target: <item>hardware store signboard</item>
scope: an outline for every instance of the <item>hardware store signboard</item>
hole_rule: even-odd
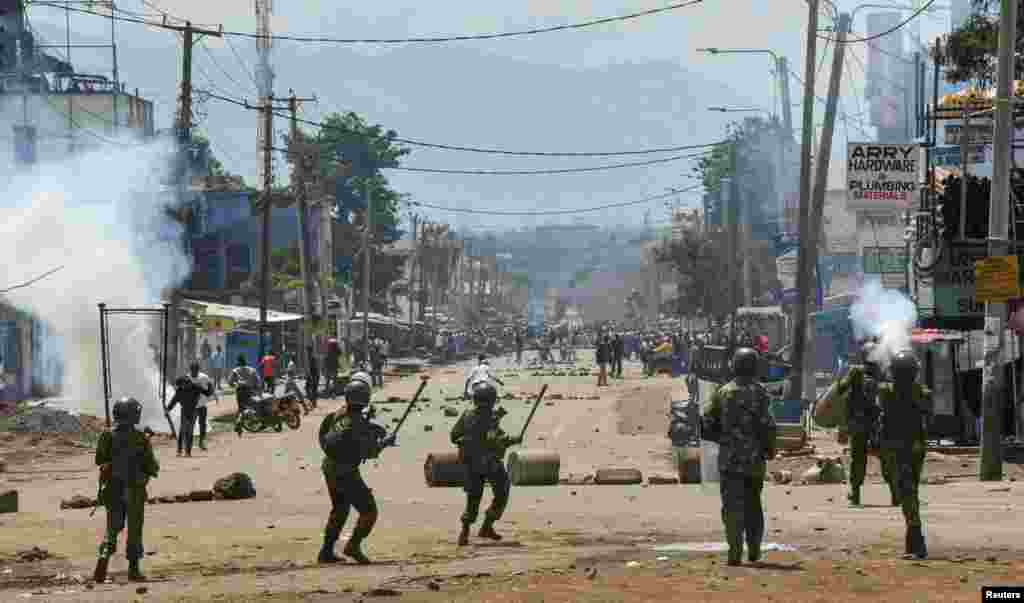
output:
[[[984,317],[984,304],[975,300],[975,263],[987,257],[987,244],[971,244],[954,242],[937,263],[934,269],[934,294],[936,315],[945,317],[968,318],[980,319]]]
[[[917,192],[922,178],[921,161],[922,149],[916,144],[849,143],[847,163],[847,210],[906,209],[916,204]]]

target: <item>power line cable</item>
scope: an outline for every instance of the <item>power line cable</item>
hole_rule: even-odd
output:
[[[883,32],[870,36],[858,38],[848,38],[842,41],[843,44],[848,44],[866,42],[887,36],[901,29],[927,10],[934,4],[936,0],[930,0],[919,8],[905,20]],[[839,43],[837,39],[827,36],[823,36],[819,34],[819,38]]]
[[[4,289],[0,289],[0,294],[4,294],[18,289],[27,287],[38,282],[51,275],[61,270],[65,266],[58,266],[58,267],[50,270],[45,273],[30,280]]]
[[[310,43],[363,44],[388,44],[435,43],[486,40],[527,36],[562,31],[582,29],[606,24],[626,21],[667,12],[703,3],[705,0],[688,0],[663,7],[636,12],[618,16],[601,18],[577,23],[497,33],[401,38],[385,38],[355,39],[289,35],[276,35],[266,36],[251,32],[221,31],[222,35],[229,36]],[[47,6],[80,13],[110,18],[112,16],[85,9],[68,7],[60,4],[47,2],[33,2],[34,6]],[[137,18],[113,16],[118,20],[156,27],[161,27],[160,23]]]
[[[210,59],[213,64],[224,74],[227,79],[235,85],[237,89],[243,92],[243,94],[252,92],[258,89],[254,86],[251,90],[247,88],[240,83],[216,60],[216,58],[204,41],[200,40],[200,44],[204,51]]]
[[[871,125],[856,117],[850,116],[844,112],[839,112],[841,113],[840,117],[849,118],[854,124],[860,124],[860,126],[855,126],[859,130],[866,135],[870,136],[870,133],[863,127]],[[794,78],[802,87],[804,84],[804,80],[798,75],[790,69],[789,72],[790,77]],[[819,103],[826,104],[826,100],[816,94],[813,96]]]
[[[449,212],[483,215],[518,216],[536,216],[567,215],[596,212],[604,210],[645,204],[673,197],[680,192],[688,192],[704,185],[700,184],[677,191],[655,195],[633,201],[610,204],[594,207],[570,210],[559,210],[532,212],[515,211],[481,210],[448,207],[412,200],[408,201],[410,205]]]
[[[727,145],[728,141],[647,149],[628,151],[604,152],[552,152],[514,151],[432,143],[406,138],[394,138],[394,142],[427,148],[432,148],[445,150],[514,156],[559,157],[606,157],[653,154],[683,151]],[[251,109],[254,108],[245,101],[213,94],[208,94],[211,98]],[[296,120],[302,124],[325,129],[332,129],[332,125],[319,121],[301,119]],[[291,119],[289,115],[283,113],[273,112],[278,117]]]
[[[423,168],[398,166],[390,169],[421,173],[471,175],[551,175],[592,172],[633,167],[639,167],[672,162],[702,156],[702,154],[692,154],[690,155],[679,155],[660,159],[587,167],[538,170],[468,170]]]
[[[259,90],[259,85],[256,80],[254,72],[243,60],[240,55],[231,42],[229,38],[224,38],[225,42],[233,54],[235,58],[241,67],[243,72],[248,76],[253,85],[256,90]]]

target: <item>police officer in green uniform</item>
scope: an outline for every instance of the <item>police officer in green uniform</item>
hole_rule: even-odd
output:
[[[473,385],[473,398],[475,407],[464,412],[453,427],[450,435],[452,443],[459,447],[460,457],[465,467],[465,481],[464,490],[467,497],[466,508],[461,517],[462,526],[458,539],[458,546],[468,546],[470,528],[477,518],[483,495],[485,483],[490,483],[493,491],[492,503],[485,513],[485,517],[478,536],[497,541],[502,537],[494,531],[493,524],[501,518],[507,505],[510,491],[510,480],[503,462],[505,452],[509,446],[520,444],[522,439],[508,435],[500,428],[500,421],[504,414],[503,410],[495,411],[494,407],[497,400],[497,392],[493,384],[482,380]]]
[[[377,505],[371,489],[367,486],[360,472],[360,465],[367,460],[378,458],[384,448],[395,444],[394,436],[388,436],[383,428],[369,421],[363,413],[371,398],[372,378],[367,373],[357,372],[352,377],[344,392],[346,405],[337,411],[326,416],[322,422],[319,432],[319,442],[326,455],[322,467],[332,506],[325,530],[323,545],[318,557],[319,563],[335,563],[340,560],[333,551],[352,506],[359,512],[359,518],[342,553],[360,564],[370,564],[369,560],[361,549],[361,544],[370,535],[378,516]]]
[[[733,566],[741,564],[745,536],[749,562],[759,561],[764,528],[764,518],[761,497],[767,467],[766,459],[775,456],[776,425],[770,411],[770,399],[766,389],[757,380],[759,361],[758,353],[750,348],[740,348],[734,354],[731,365],[734,379],[718,389],[711,399],[702,421],[702,439],[718,443],[720,447],[718,461],[723,522],[729,547],[728,564]]]
[[[880,385],[879,397],[883,407],[882,443],[883,454],[887,455],[892,468],[906,525],[904,558],[925,559],[927,554],[920,513],[918,486],[925,459],[927,426],[932,413],[932,400],[930,390],[915,381],[921,366],[912,351],[900,351],[893,356],[889,369],[893,382]]]
[[[146,580],[141,572],[140,561],[143,555],[142,532],[145,506],[147,499],[146,487],[150,479],[156,477],[159,471],[159,465],[149,439],[152,432],[138,431],[137,426],[141,419],[141,404],[133,398],[126,397],[115,403],[112,412],[115,425],[114,430],[104,432],[99,439],[94,461],[100,468],[101,494],[100,501],[106,507],[107,523],[104,538],[99,549],[99,557],[94,574],[94,579],[97,583],[105,581],[110,557],[115,553],[119,532],[127,526],[126,556],[129,562],[129,579],[136,581]]]
[[[881,372],[877,363],[872,358],[877,346],[874,342],[868,341],[862,346],[858,360],[860,364],[852,366],[849,372],[837,385],[837,394],[847,394],[847,428],[850,438],[850,491],[847,497],[851,505],[858,507],[861,503],[860,492],[865,476],[868,449],[874,444],[876,428],[880,412],[877,399]],[[882,464],[882,472],[893,493],[893,501],[897,500],[887,461],[883,457]]]

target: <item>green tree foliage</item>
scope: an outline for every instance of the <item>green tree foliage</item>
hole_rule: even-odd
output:
[[[995,82],[996,57],[998,38],[1000,1],[996,0],[972,0],[972,5],[976,12],[962,27],[938,40],[932,50],[934,58],[946,66],[946,80],[951,83],[960,83],[969,82],[983,88],[992,86]],[[1019,0],[1017,23],[1018,36],[1016,43],[1016,73],[1020,73],[1024,67],[1024,37],[1020,36],[1024,29],[1024,0]]]
[[[750,117],[738,122],[733,122],[726,126],[726,140],[733,145],[725,144],[714,147],[709,155],[700,159],[693,171],[700,176],[708,193],[716,193],[720,191],[722,178],[731,177],[735,170],[732,160],[732,149],[734,145],[738,148],[747,149],[761,144],[766,140],[776,140],[783,135],[783,128],[777,119],[767,120],[761,117]],[[748,162],[771,162],[771,156],[760,157],[745,152],[745,157]]]
[[[340,166],[337,153],[338,145],[357,144],[369,149],[372,157],[381,161],[399,161],[411,151],[395,142],[398,135],[394,130],[386,130],[380,125],[370,125],[359,115],[353,112],[343,113],[333,113],[326,115],[321,122],[322,126],[315,135],[303,133],[304,141],[316,143],[320,148],[320,176],[332,187],[337,181]],[[379,235],[387,228],[393,229],[399,224],[402,195],[391,187],[384,173],[379,172],[372,177],[355,176],[347,179],[347,186],[361,203],[365,202],[366,194],[368,188],[373,201],[375,230]]]
[[[226,169],[221,161],[215,156],[209,139],[201,134],[193,132],[192,137],[193,144],[199,147],[201,155],[204,157],[206,166],[206,175],[210,176],[229,177],[241,177],[231,173]],[[251,188],[245,182],[244,178],[242,178],[243,186],[247,189]]]

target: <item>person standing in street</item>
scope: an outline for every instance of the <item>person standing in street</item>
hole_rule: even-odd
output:
[[[396,443],[393,435],[380,440],[363,412],[370,401],[372,388],[371,377],[364,373],[355,373],[345,389],[346,404],[339,410],[329,414],[323,419],[319,431],[319,443],[326,456],[321,466],[331,501],[331,509],[325,529],[323,545],[318,556],[318,563],[335,563],[339,561],[334,549],[352,507],[360,514],[343,553],[360,564],[369,564],[370,560],[362,551],[361,544],[370,534],[378,518],[378,510],[375,497],[361,475],[360,465],[367,460],[378,458],[383,449]]]
[[[240,354],[237,359],[237,366],[228,377],[228,384],[235,388],[238,408],[235,427],[236,432],[240,438],[242,434],[241,420],[243,412],[251,403],[252,397],[262,391],[262,384],[259,374],[254,368],[247,366],[245,354]]]
[[[847,498],[851,506],[861,506],[861,488],[865,478],[868,450],[879,416],[878,398],[880,371],[873,357],[876,347],[873,342],[865,342],[860,351],[858,365],[852,366],[847,375],[838,382],[836,392],[836,396],[847,395],[847,429],[850,439],[849,448],[851,457],[850,464],[850,491]],[[892,489],[894,502],[896,498],[887,462],[883,461],[883,476]]]
[[[266,388],[266,392],[272,395],[275,393],[276,384],[275,381],[275,371],[277,359],[273,352],[268,350],[267,354],[260,360],[263,380]]]
[[[760,559],[764,527],[764,517],[761,495],[767,470],[766,460],[775,454],[776,425],[770,410],[770,398],[764,386],[757,381],[759,358],[755,349],[739,348],[734,354],[731,365],[734,379],[718,389],[711,399],[702,421],[702,439],[719,443],[718,464],[722,505],[722,517],[728,544],[728,566],[741,565],[745,539],[749,562],[754,563]]]
[[[383,362],[379,340],[374,340],[370,342],[369,355],[372,382],[372,386],[377,387],[383,387]]]
[[[624,341],[622,333],[617,333],[612,342],[612,376],[621,379],[623,376],[622,372],[623,368],[622,367],[624,352]]]
[[[210,365],[210,376],[212,379],[216,390],[220,389],[225,376],[226,364],[226,356],[222,349],[221,345],[217,344],[215,352],[211,356]]]
[[[159,474],[159,465],[149,438],[150,431],[144,432],[137,429],[142,410],[141,404],[133,398],[123,398],[113,405],[112,413],[115,424],[113,431],[106,431],[100,436],[95,453],[95,463],[100,469],[101,494],[100,501],[106,508],[106,527],[93,577],[96,583],[103,583],[106,579],[109,560],[116,551],[118,538],[121,531],[127,527],[126,554],[129,564],[129,579],[133,581],[144,581],[145,577],[141,572],[140,562],[144,554],[142,534],[148,482]]]
[[[177,405],[181,405],[180,420],[177,443],[177,456],[192,457],[193,437],[200,399],[204,394],[213,395],[212,383],[206,378],[206,387],[202,386],[197,378],[201,374],[198,362],[191,362],[189,374],[178,378],[175,383],[175,393],[167,407],[168,412]]]
[[[928,422],[933,413],[931,390],[915,382],[921,366],[912,351],[898,351],[891,360],[889,370],[893,382],[880,384],[879,397],[883,410],[882,433],[882,453],[887,455],[897,485],[896,489],[906,526],[904,559],[924,559],[928,557],[920,513],[918,490],[926,453],[926,438]]]
[[[309,359],[308,371],[306,384],[306,395],[311,404],[312,408],[316,408],[319,390],[320,374],[319,362],[311,346],[307,351],[307,355]]]
[[[602,335],[596,350],[596,361],[599,367],[598,386],[608,386],[608,364],[611,359],[611,343],[607,335]]]
[[[516,329],[515,334],[515,339],[516,361],[517,365],[521,365],[524,345],[524,338],[522,332],[518,329]]]
[[[198,446],[203,452],[207,450],[206,443],[208,412],[208,404],[211,399],[219,401],[213,379],[205,373],[198,371],[198,367],[193,367],[190,372],[193,381],[198,385],[202,392],[199,398],[196,410],[196,422],[198,426],[199,434],[199,439]]]
[[[459,456],[465,468],[465,482],[464,489],[467,499],[465,510],[461,517],[462,527],[457,541],[459,546],[468,546],[470,529],[477,518],[486,483],[490,483],[493,491],[493,500],[485,514],[485,518],[478,535],[495,541],[502,540],[492,527],[502,516],[507,506],[510,490],[509,476],[502,462],[507,449],[522,442],[520,438],[506,435],[500,427],[500,421],[504,413],[493,410],[497,400],[497,391],[491,383],[483,381],[475,384],[473,392],[474,408],[465,411],[453,426],[450,436],[451,442],[459,447]]]

